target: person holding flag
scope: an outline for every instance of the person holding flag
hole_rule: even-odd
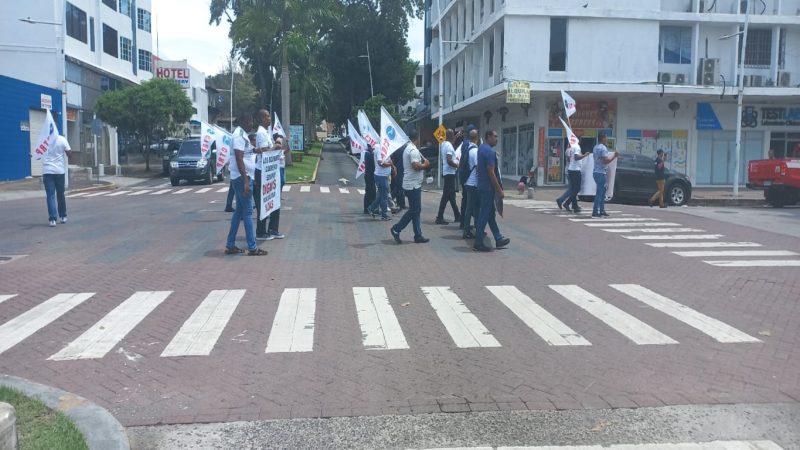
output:
[[[444,179],[444,186],[435,223],[439,225],[446,225],[449,223],[444,220],[444,213],[448,203],[450,203],[454,216],[454,222],[461,222],[460,212],[456,203],[456,171],[459,165],[456,159],[456,152],[454,148],[455,136],[454,130],[446,129],[446,140],[440,144],[440,153],[442,168],[442,172]]]
[[[281,157],[279,165],[280,169],[280,174],[281,186],[285,185],[285,176],[286,158],[287,156],[291,157],[291,150],[289,145],[286,145],[283,149],[283,154]],[[269,135],[273,137],[273,139],[275,134],[281,136],[285,141],[287,137],[284,129],[280,122],[278,115],[274,116],[274,123],[271,128]]]
[[[555,201],[560,209],[564,208],[568,211],[579,213],[581,210],[578,204],[577,196],[580,190],[582,181],[581,166],[580,161],[589,155],[581,152],[578,139],[569,126],[561,119],[562,124],[567,131],[569,146],[566,152],[568,160],[568,189]],[[572,209],[569,208],[572,203]]]
[[[375,161],[376,165],[375,174],[376,183],[378,190],[378,195],[369,208],[370,212],[374,217],[377,213],[376,209],[380,204],[381,210],[381,220],[386,221],[390,220],[388,213],[389,191],[389,177],[394,171],[394,166],[391,159],[391,154],[410,141],[403,131],[382,105],[381,107],[381,128],[379,148],[376,147],[375,156]],[[371,133],[368,128],[364,136],[374,133],[374,129]],[[363,113],[359,110],[359,119]],[[360,125],[364,125],[360,119],[359,121]],[[365,125],[369,125],[368,119]]]
[[[356,181],[362,174],[365,178],[365,192],[363,201],[364,215],[369,213],[368,207],[375,200],[375,186],[374,171],[375,165],[372,147],[368,145],[364,138],[358,133],[352,123],[348,119],[347,123],[348,127],[348,131],[351,147],[351,153],[360,153],[360,159],[355,177]]]
[[[567,93],[565,91],[561,90],[562,99],[565,113],[567,117],[567,120],[574,114],[576,113],[576,103],[574,99]]]
[[[270,240],[274,239],[271,235],[267,233],[267,227],[266,218],[262,220],[261,215],[262,204],[261,200],[262,178],[262,173],[261,169],[262,163],[262,154],[273,149],[274,143],[271,135],[268,131],[271,124],[271,115],[269,111],[262,108],[259,112],[260,124],[256,132],[256,147],[253,152],[256,153],[255,164],[254,187],[253,194],[258,214],[256,218],[257,222],[256,231],[256,240]]]
[[[397,244],[401,244],[400,234],[409,223],[413,223],[414,237],[414,243],[427,243],[430,239],[423,237],[421,229],[421,189],[425,171],[430,167],[430,162],[422,156],[417,147],[419,139],[418,131],[414,130],[410,136],[411,142],[407,144],[403,154],[404,165],[409,169],[404,178],[402,186],[409,201],[409,207],[398,223],[390,228],[390,233]]]
[[[66,138],[59,134],[51,113],[48,108],[45,123],[38,140],[38,144],[34,151],[34,158],[42,160],[43,183],[45,188],[48,213],[49,227],[55,227],[58,218],[63,225],[67,222],[67,212],[65,196],[65,189],[66,167],[71,148]]]

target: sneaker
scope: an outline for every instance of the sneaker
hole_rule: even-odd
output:
[[[414,242],[417,243],[426,243],[430,241],[430,239],[423,236],[419,236],[414,238]]]
[[[285,237],[285,235],[281,233],[277,232],[270,232],[270,237],[274,239],[284,239]]]
[[[231,207],[226,207],[224,210],[224,212],[234,212],[234,209]]]
[[[577,208],[573,208],[573,212],[576,214],[581,213],[582,210],[583,209],[575,207]]]
[[[473,233],[469,231],[464,233],[463,232],[462,238],[465,239],[475,239],[475,237]]]
[[[400,233],[396,231],[392,226],[390,229],[390,232],[394,240],[397,244],[401,244],[402,242],[400,238]]]
[[[388,221],[393,220],[390,217],[386,216],[380,218],[381,221]]]
[[[600,213],[600,216],[607,217],[609,217],[609,214],[604,211]]]
[[[448,225],[449,223],[442,218],[438,218],[435,220],[435,224],[440,225]]]
[[[369,209],[369,213],[373,219],[374,218],[375,218],[377,214],[377,211],[373,209]]]
[[[272,240],[273,238],[272,236],[267,234],[262,234],[264,235],[257,235],[255,240],[264,241]]]
[[[664,206],[660,206],[659,208],[667,208],[667,207],[665,204]]]
[[[64,224],[67,223],[67,217],[61,217],[60,219],[60,223]]]
[[[594,213],[590,216],[593,218],[600,218],[601,216],[600,214],[596,214]]]
[[[556,199],[556,202],[559,209],[563,209],[562,202],[560,199]]]
[[[49,226],[51,227],[55,227],[56,225],[56,220],[50,220],[49,222]]]
[[[496,242],[496,248],[503,248],[507,246],[510,242],[510,239],[505,237],[498,240]]]
[[[476,246],[473,246],[472,250],[478,252],[491,252],[491,249],[488,247],[484,245],[480,245]]]

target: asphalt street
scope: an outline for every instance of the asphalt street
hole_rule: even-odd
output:
[[[423,193],[423,231],[431,243],[415,245],[408,229],[397,246],[389,234],[389,225],[362,214],[361,180],[354,182],[355,164],[336,146],[326,146],[317,184],[286,186],[280,226],[287,239],[262,242],[267,257],[229,256],[222,253],[231,215],[223,212],[227,184],[170,186],[163,178],[116,190],[68,197],[69,223],[48,228],[43,198],[1,202],[0,271],[0,371],[77,393],[108,409],[129,429],[135,448],[417,448],[469,446],[625,444],[768,440],[783,448],[800,448],[798,404],[800,396],[800,241],[797,210],[698,209],[609,205],[610,218],[599,220],[561,213],[551,201],[509,200],[499,226],[512,245],[486,254],[473,253],[455,225],[434,225],[438,192]]]

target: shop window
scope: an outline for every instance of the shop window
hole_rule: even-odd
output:
[[[107,54],[118,58],[118,34],[116,30],[112,28],[105,24],[103,24],[103,51]]]
[[[140,49],[138,51],[138,69],[143,70],[148,72],[152,72],[152,55],[149,51]]]
[[[659,54],[659,61],[668,64],[692,64],[692,59],[691,55],[692,47],[692,27],[661,26],[660,31]]]
[[[86,44],[87,42],[87,16],[86,12],[68,2],[66,5],[66,13],[67,35]]]
[[[109,7],[110,8],[115,11],[117,11],[117,1],[115,0],[102,0],[102,3]]]
[[[555,72],[561,72],[566,71],[567,45],[567,18],[551,18],[550,23],[550,37],[549,70]]]
[[[149,11],[139,8],[137,10],[137,27],[142,30],[147,32],[151,32],[151,14]]]
[[[772,48],[772,29],[757,29],[750,28],[748,31],[745,61],[745,67],[769,68],[771,64]],[[741,49],[742,39],[739,40],[739,47],[738,62],[741,62]]]
[[[795,158],[800,157],[800,133],[779,133],[773,132],[771,135],[769,149],[773,151],[775,158]]]
[[[126,61],[132,61],[132,44],[131,40],[125,37],[120,36],[120,58]]]

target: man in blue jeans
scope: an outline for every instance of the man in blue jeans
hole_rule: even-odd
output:
[[[605,210],[605,196],[607,188],[606,182],[607,165],[614,161],[620,155],[616,151],[612,157],[606,145],[607,143],[607,137],[604,133],[600,133],[598,137],[599,142],[593,149],[594,160],[593,177],[596,184],[596,192],[593,207],[592,218],[598,218],[608,216]]]
[[[251,256],[267,255],[267,251],[258,248],[256,244],[253,220],[253,180],[255,172],[255,155],[247,133],[252,128],[252,118],[244,113],[240,122],[241,126],[234,130],[233,137],[233,146],[234,154],[230,164],[230,172],[231,184],[234,189],[236,201],[235,211],[232,215],[229,232],[227,238],[225,254],[239,254],[245,251],[235,246],[240,221],[243,221],[245,230],[248,249],[247,254]]]
[[[409,201],[408,209],[398,223],[391,227],[390,232],[396,243],[401,245],[400,233],[409,223],[413,223],[414,237],[414,243],[427,243],[430,239],[423,237],[421,229],[421,187],[423,182],[425,170],[430,167],[430,162],[423,158],[417,147],[419,139],[418,131],[412,131],[409,137],[412,141],[406,147],[403,153],[403,164],[407,169],[402,182],[402,187],[405,195]]]
[[[497,166],[497,155],[494,148],[497,144],[498,136],[494,130],[488,130],[485,135],[485,143],[478,148],[476,172],[477,176],[477,189],[480,200],[478,217],[476,221],[475,240],[473,251],[488,252],[492,250],[484,244],[485,228],[488,224],[494,236],[497,248],[502,248],[510,244],[510,239],[503,236],[500,232],[495,219],[496,212],[495,197],[502,199],[504,195]]]
[[[377,209],[380,205],[381,220],[386,221],[390,220],[388,207],[389,193],[389,177],[392,173],[393,164],[390,157],[387,156],[386,161],[380,161],[380,151],[377,147],[374,152],[375,164],[374,179],[375,177],[375,184],[378,190],[377,196],[368,209],[374,219],[377,214]]]

